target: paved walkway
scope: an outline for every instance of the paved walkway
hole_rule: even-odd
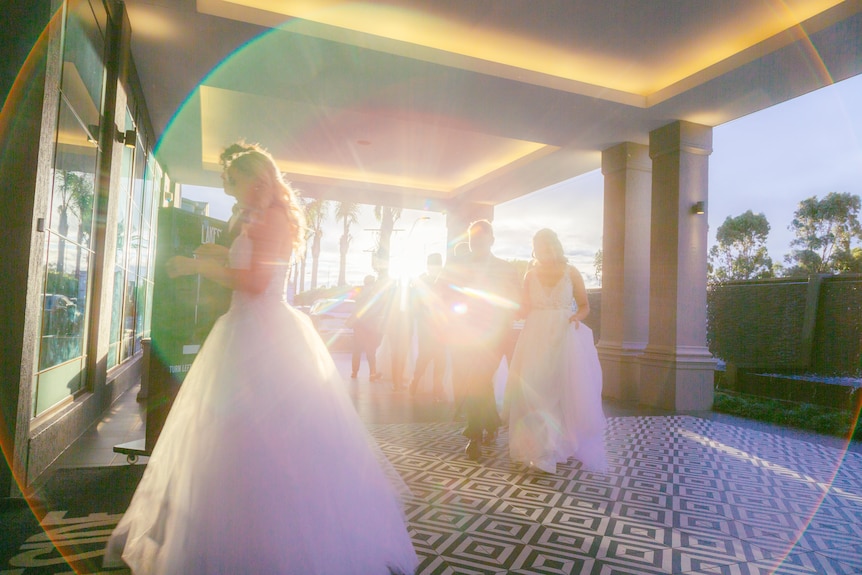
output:
[[[513,465],[507,458],[505,430],[477,464],[465,458],[459,424],[452,421],[451,406],[435,404],[427,394],[393,393],[387,384],[359,380],[348,383],[359,413],[413,493],[407,504],[408,525],[421,561],[419,574],[471,573],[660,574],[779,573],[862,574],[862,450],[857,443],[848,447],[843,441],[712,414],[675,414],[606,402],[610,422],[607,438],[611,467],[606,475],[585,472],[577,463],[560,466],[557,476],[537,473]],[[125,456],[113,453],[113,445],[143,437],[142,410],[131,391],[116,403],[108,415],[62,457],[61,466],[126,465]],[[349,357],[336,353],[338,367],[348,376]]]

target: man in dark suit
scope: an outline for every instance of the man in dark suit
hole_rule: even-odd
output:
[[[493,255],[491,251],[494,241],[493,228],[488,220],[479,220],[469,225],[468,234],[470,251],[457,265],[456,273],[450,275],[454,300],[449,342],[452,347],[453,367],[453,379],[463,385],[466,427],[463,433],[468,440],[465,452],[469,459],[476,460],[481,456],[481,445],[495,440],[500,422],[494,394],[493,378],[503,356],[515,313],[519,307],[520,289],[516,270],[513,265]]]

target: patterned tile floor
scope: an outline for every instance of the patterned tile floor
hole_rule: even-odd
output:
[[[477,464],[464,458],[460,425],[451,421],[451,407],[391,392],[386,384],[371,384],[362,379],[350,383],[357,410],[411,490],[406,509],[411,534],[421,561],[420,574],[491,574],[518,573],[616,575],[687,574],[862,574],[862,448],[854,444],[848,451],[840,440],[805,435],[734,419],[669,414],[607,403],[610,420],[607,439],[611,467],[606,476],[587,472],[574,463],[559,466],[556,476],[523,469],[508,461],[505,430]],[[126,457],[115,454],[109,445],[142,437],[141,410],[133,390],[120,399],[103,419],[60,459],[58,466],[123,465]],[[349,357],[335,358],[342,371],[349,370]]]
[[[607,440],[612,467],[606,476],[587,472],[576,463],[559,466],[556,476],[527,470],[508,461],[505,432],[477,464],[460,454],[464,441],[454,423],[371,425],[371,431],[413,492],[407,511],[411,533],[421,560],[420,573],[498,574],[509,573],[634,574],[862,573],[862,455],[689,416],[611,417]]]

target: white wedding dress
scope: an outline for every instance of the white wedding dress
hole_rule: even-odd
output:
[[[530,310],[517,343],[509,371],[506,389],[509,435],[509,451],[511,460],[555,474],[556,466],[572,457],[580,460],[587,469],[599,472],[608,470],[604,439],[606,421],[602,407],[602,373],[591,330],[581,322],[577,328],[568,321],[572,314],[573,290],[570,275],[565,272],[553,288],[545,288],[533,273],[529,275],[526,286],[530,303]]]
[[[235,292],[230,309],[216,323],[183,382],[130,505],[107,544],[105,566],[127,564],[135,575],[254,574],[358,574],[413,573],[418,562],[406,526],[393,472],[359,419],[329,352],[308,319],[283,301],[287,264],[283,264],[264,295]],[[250,262],[251,240],[241,234],[230,249],[230,266],[243,268]]]

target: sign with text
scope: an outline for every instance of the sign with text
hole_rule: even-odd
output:
[[[167,273],[166,262],[174,256],[194,257],[194,250],[206,242],[226,245],[228,238],[228,226],[225,222],[176,208],[160,208],[158,220],[158,234],[155,266],[150,353],[148,371],[146,438],[146,453],[150,453],[155,444],[173,400],[200,347],[206,338],[217,318],[228,310],[231,295],[230,290],[198,275],[170,278]]]

